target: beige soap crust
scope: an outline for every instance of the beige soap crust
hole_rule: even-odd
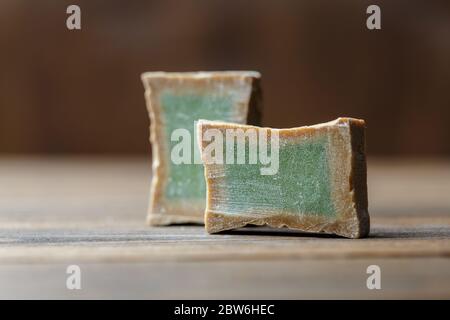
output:
[[[199,93],[203,92],[209,93],[213,90],[234,90],[239,92],[236,102],[233,107],[235,108],[233,121],[237,123],[248,123],[259,124],[262,110],[260,84],[261,75],[254,71],[223,71],[205,72],[144,72],[141,77],[145,90],[145,99],[150,121],[150,141],[152,149],[152,178],[150,190],[150,197],[147,218],[147,223],[154,226],[187,223],[204,224],[205,199],[183,203],[179,203],[167,200],[164,194],[170,168],[163,155],[168,153],[167,146],[164,142],[168,140],[164,128],[164,123],[160,102],[160,93],[166,88],[189,90]]]
[[[236,214],[231,215],[213,210],[214,204],[221,192],[221,186],[212,178],[212,174],[220,175],[221,165],[205,164],[205,177],[207,184],[207,202],[205,212],[205,226],[208,233],[215,233],[250,225],[266,225],[277,228],[287,227],[307,232],[333,234],[351,238],[361,238],[369,235],[370,221],[368,210],[365,145],[365,122],[359,119],[347,118],[339,118],[333,121],[317,125],[288,129],[260,128],[214,121],[199,121],[198,126],[198,138],[203,148],[208,144],[201,139],[202,131],[211,128],[217,128],[221,130],[239,128],[243,129],[252,128],[259,130],[277,131],[281,140],[287,138],[316,135],[323,135],[327,137],[332,150],[329,152],[334,155],[329,158],[329,164],[331,179],[332,198],[337,209],[337,217],[331,220],[327,217],[292,214],[281,214],[275,210],[258,216],[257,212]]]

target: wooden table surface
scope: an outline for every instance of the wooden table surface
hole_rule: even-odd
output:
[[[369,159],[369,207],[372,223],[370,238],[355,240],[254,227],[215,235],[208,235],[201,226],[146,227],[145,222],[151,167],[149,160],[144,158],[87,158],[35,157],[31,158],[1,157],[0,163],[0,298],[173,298],[185,299],[238,298],[269,299],[324,298],[450,298],[450,160]],[[82,290],[66,289],[66,267],[73,264],[79,265],[82,271]],[[367,290],[367,266],[376,264],[381,268],[381,290]]]

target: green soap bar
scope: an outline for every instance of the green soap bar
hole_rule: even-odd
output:
[[[196,130],[195,121],[202,119],[227,121],[244,124],[248,122],[258,123],[260,113],[259,80],[260,76],[258,72],[234,71],[227,72],[200,72],[178,73],[150,72],[142,74],[142,79],[146,90],[145,95],[151,122],[150,133],[150,138],[152,146],[153,170],[148,217],[148,222],[153,225],[163,225],[175,223],[203,223],[206,193],[206,189],[199,152],[196,141]]]
[[[205,174],[208,192],[207,205],[205,213],[206,229],[211,233],[238,228],[249,224],[291,228],[309,232],[320,232],[339,235],[351,238],[365,237],[368,233],[370,225],[367,204],[366,166],[364,148],[364,120],[340,118],[331,122],[314,126],[286,129],[270,129],[222,122],[201,120],[198,124],[198,137],[205,169]],[[231,135],[233,140],[228,139],[227,134],[234,134],[240,130],[244,134],[241,140]],[[205,132],[214,132],[214,139],[205,139]],[[241,163],[237,161],[239,152],[243,152]],[[213,145],[217,138],[222,144]]]
[[[336,215],[330,194],[331,190],[329,168],[327,156],[327,140],[322,137],[297,144],[293,141],[288,141],[279,149],[279,173],[274,175],[260,175],[260,165],[254,164],[224,164],[225,179],[223,187],[223,191],[229,199],[233,199],[233,203],[227,203],[226,212],[238,214],[246,211],[250,207],[256,210],[264,210],[264,208],[269,207],[283,213],[293,213],[297,214],[308,213],[314,213],[326,216],[332,216]]]

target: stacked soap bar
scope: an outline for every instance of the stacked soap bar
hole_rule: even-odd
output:
[[[198,119],[220,120],[242,124],[249,123],[258,124],[260,116],[260,97],[259,84],[260,74],[256,72],[202,72],[180,73],[150,72],[142,74],[142,80],[144,84],[147,106],[151,122],[150,131],[150,139],[152,147],[153,170],[148,221],[151,225],[165,225],[175,223],[203,223],[206,197],[206,189],[202,165],[196,140],[195,123]]]
[[[340,118],[327,123],[290,129],[274,129],[203,120],[198,122],[198,137],[204,163],[207,188],[207,201],[205,215],[206,230],[211,233],[242,227],[246,225],[267,225],[278,228],[286,227],[307,232],[334,234],[350,238],[360,238],[368,235],[370,225],[368,212],[365,151],[364,144],[365,124],[363,120],[348,118]],[[241,130],[240,147],[238,139],[227,139]],[[223,141],[223,145],[211,145],[215,141]],[[217,137],[219,131],[223,137]],[[255,142],[255,136],[260,140]],[[240,155],[242,161],[237,160]]]

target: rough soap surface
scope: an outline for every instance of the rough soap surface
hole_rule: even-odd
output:
[[[210,143],[200,140],[205,129],[218,129],[223,132],[230,128],[265,130],[270,134],[275,131],[279,133],[279,169],[276,175],[260,175],[261,164],[205,164],[205,174],[207,186],[207,203],[205,213],[206,230],[211,233],[238,228],[249,224],[256,225],[269,225],[275,227],[287,227],[303,231],[333,234],[351,238],[365,237],[369,232],[369,221],[367,197],[366,166],[364,147],[364,137],[365,125],[363,120],[348,118],[341,118],[327,123],[313,126],[288,129],[277,129],[263,128],[212,121],[199,121],[198,126],[198,136],[202,149],[202,159],[205,160],[205,147]]]
[[[142,80],[144,84],[147,106],[151,122],[150,131],[150,139],[152,146],[153,171],[148,218],[148,222],[152,225],[165,225],[175,223],[203,223],[206,194],[206,188],[201,161],[196,164],[194,158],[198,149],[196,141],[195,122],[200,119],[219,120],[232,122],[240,124],[251,123],[258,124],[260,116],[260,97],[259,84],[260,74],[256,72],[238,71],[226,72],[200,72],[178,73],[150,72],[142,74]],[[171,150],[180,141],[171,141],[171,135],[173,131],[180,128],[187,129],[191,136],[191,163],[174,164],[171,160]]]

